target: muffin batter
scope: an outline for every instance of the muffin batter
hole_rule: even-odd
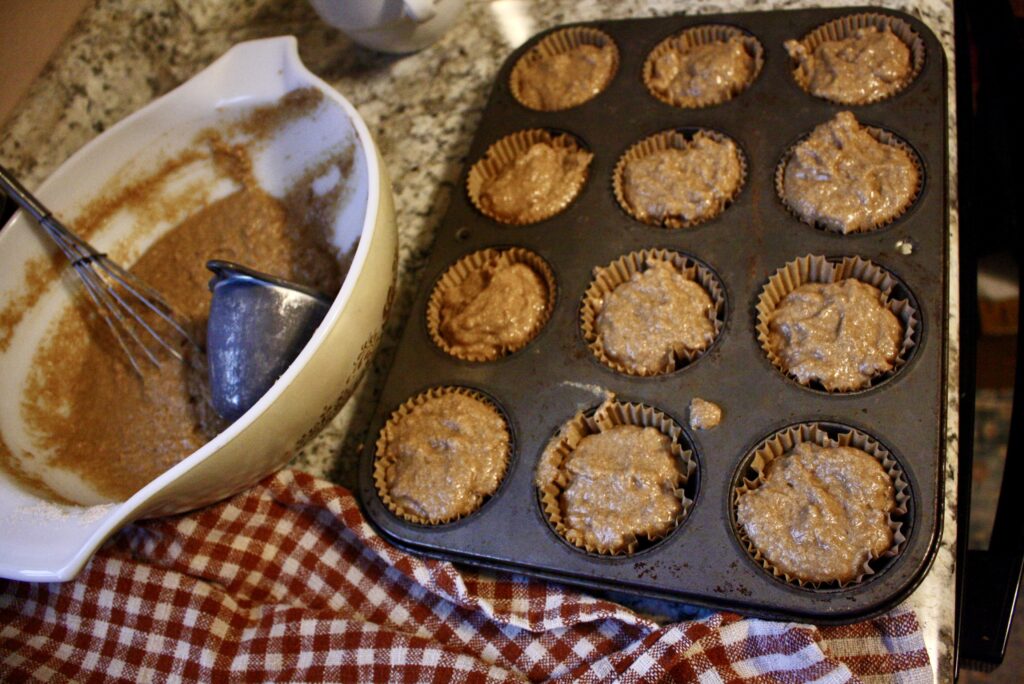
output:
[[[789,453],[771,462],[766,469],[764,484],[739,496],[737,521],[756,548],[773,566],[789,576],[811,582],[847,582],[863,574],[865,563],[885,553],[892,546],[893,536],[888,516],[895,507],[894,489],[891,479],[877,459],[862,450],[850,447],[823,447],[805,441],[799,444]]]
[[[494,177],[486,180],[482,183],[479,194],[479,203],[486,213],[499,220],[511,223],[527,223],[547,218],[562,210],[577,194],[586,180],[587,169],[593,155],[577,148],[539,142],[532,145]]]
[[[918,169],[907,150],[897,146],[880,142],[848,112],[839,112],[834,119],[816,127],[809,137],[795,147],[784,171],[784,199],[793,211],[805,221],[844,233],[870,230],[887,222],[900,214],[915,197],[919,181]]]
[[[674,47],[655,59],[647,82],[650,89],[662,99],[680,107],[694,107],[727,101],[744,89],[754,75],[754,60],[747,50],[742,37],[735,36],[725,41],[717,41],[684,47],[678,39]]]
[[[910,48],[886,26],[884,30],[871,26],[855,30],[851,36],[840,40],[821,42],[811,54],[801,41],[791,40],[785,42],[786,49],[797,64],[795,75],[810,93],[842,104],[863,104],[881,99],[898,91],[907,83],[912,71]]]
[[[834,283],[806,283],[787,295],[769,316],[769,347],[781,360],[786,370],[804,383],[818,381],[828,390],[848,391],[866,387],[874,376],[892,369],[901,347],[903,332],[899,319],[882,303],[879,289],[855,279],[847,279]]]
[[[712,300],[701,285],[684,277],[668,261],[650,260],[646,270],[638,272],[606,296],[596,320],[595,326],[599,341],[608,357],[636,373],[660,373],[674,369],[678,358],[688,351],[699,351],[710,345],[714,336]]]
[[[721,407],[714,403],[695,396],[691,401],[689,407],[689,424],[692,429],[708,430],[716,427],[720,424],[722,417],[722,411]]]
[[[600,93],[611,78],[616,64],[615,50],[611,45],[600,46],[589,44],[581,44],[562,53],[535,57],[531,54],[524,58],[513,72],[514,87],[518,88],[518,97],[528,107],[544,111],[564,110],[586,102]]]
[[[439,333],[456,356],[469,357],[496,358],[507,352],[521,348],[537,333],[547,311],[548,291],[546,281],[525,263],[510,263],[498,253],[493,259],[456,286],[448,288],[443,292],[439,315]]]
[[[497,490],[506,469],[510,446],[507,428],[499,412],[480,399],[455,392],[447,392],[430,398],[387,424],[382,433],[383,447],[378,446],[378,458],[385,470],[386,495],[390,497],[399,515],[414,516],[433,522],[442,522],[477,510],[485,497]]]
[[[682,510],[680,499],[676,491],[681,482],[681,476],[670,448],[671,440],[657,429],[632,425],[621,425],[584,437],[561,465],[567,475],[568,483],[561,496],[563,518],[567,527],[582,534],[589,545],[601,549],[619,550],[627,546],[637,536],[662,536],[672,529]]]
[[[716,216],[737,193],[744,176],[737,146],[729,139],[720,141],[703,131],[698,131],[682,149],[672,147],[626,161],[622,173],[622,193],[627,206],[639,220],[656,225],[671,220],[687,223],[696,222]]]

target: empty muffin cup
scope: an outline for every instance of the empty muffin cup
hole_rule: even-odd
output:
[[[701,108],[723,103],[734,98],[751,85],[760,73],[764,60],[764,49],[755,37],[736,27],[725,25],[704,25],[687,29],[660,42],[649,54],[643,66],[643,82],[651,94],[664,103],[681,108]]]
[[[667,249],[648,249],[627,254],[605,266],[594,269],[594,276],[584,295],[580,311],[580,327],[583,338],[594,355],[601,363],[619,373],[647,377],[674,372],[692,363],[714,343],[721,331],[725,318],[725,292],[720,280],[710,268],[689,256]],[[650,310],[643,310],[644,295],[661,283],[671,291],[658,293],[666,296],[674,292],[679,296],[670,298],[675,306],[667,306],[664,301],[650,302]],[[609,300],[620,287],[633,282],[640,290],[609,312],[605,309]],[[667,269],[658,282],[639,282],[654,267]],[[621,322],[606,319],[617,312],[624,314]],[[691,284],[680,288],[676,276]],[[635,317],[637,324],[631,337],[631,322]],[[700,307],[699,298],[707,299]]]
[[[597,29],[584,27],[571,27],[550,33],[519,58],[510,75],[509,85],[511,93],[519,103],[528,108],[539,111],[560,111],[578,106],[594,98],[608,86],[617,71],[619,64],[619,49],[609,35]]]
[[[839,173],[845,172],[851,177],[840,179],[826,169],[817,167],[828,163],[819,151],[812,151],[807,158],[812,167],[808,173],[812,184],[870,183],[866,191],[859,191],[854,187],[834,188],[828,193],[830,202],[843,202],[859,201],[863,205],[856,210],[877,214],[848,221],[840,218],[835,210],[818,206],[813,200],[803,201],[787,188],[787,173],[792,163],[796,163],[796,153],[809,143],[819,128],[836,126],[845,127],[853,115],[842,111],[833,119],[821,124],[786,151],[776,168],[775,175],[775,187],[779,198],[792,216],[803,223],[821,229],[845,234],[874,231],[891,224],[903,216],[916,203],[924,184],[924,168],[919,156],[910,145],[892,132],[877,127],[860,126],[854,117],[852,124],[860,127],[877,142],[903,152],[912,169],[908,191],[893,192],[901,199],[884,210],[864,205],[864,198],[885,198],[877,186],[884,184],[880,178],[871,179],[862,169],[855,172],[848,162],[838,163]],[[886,173],[893,173],[893,163],[887,163],[877,167]],[[898,185],[904,183],[898,176],[893,176],[891,180]],[[835,140],[832,129],[828,128],[828,139]],[[843,154],[841,145],[837,144],[838,154]]]
[[[592,414],[579,413],[560,428],[545,448],[536,471],[536,480],[541,506],[550,525],[558,535],[577,548],[592,553],[612,556],[632,554],[668,536],[686,517],[692,507],[696,489],[697,465],[681,427],[666,414],[644,405],[619,402],[610,395]],[[621,462],[622,454],[627,454],[629,463]]]
[[[889,450],[872,437],[854,428],[838,425],[810,422],[788,427],[775,433],[756,446],[745,458],[737,475],[731,497],[731,517],[735,535],[752,560],[774,577],[796,586],[811,589],[839,589],[862,583],[875,575],[902,552],[911,531],[912,518],[912,493],[903,469]],[[806,527],[814,523],[821,523],[817,528],[793,530],[769,536],[762,534],[762,549],[752,540],[741,518],[741,500],[765,485],[771,475],[773,461],[793,455],[802,442],[824,448],[849,447],[865,453],[877,462],[872,474],[884,472],[890,485],[887,510],[870,510],[865,513],[863,500],[854,506],[846,495],[835,495],[826,482],[835,476],[838,468],[808,480],[812,487],[823,489],[806,502],[813,508],[827,508],[831,503],[843,507],[843,513],[827,511],[815,515],[808,513],[796,523]],[[882,528],[873,530],[875,536],[884,531],[889,538],[885,550],[877,554],[868,549],[846,549],[857,552],[853,558],[837,561],[834,556],[838,549],[830,547],[825,522],[864,515]],[[805,557],[786,547],[791,540],[798,547],[817,543],[819,535],[825,539],[825,548],[831,549],[821,568],[813,550]],[[796,474],[782,472],[786,485],[782,497],[797,496],[805,481]],[[835,569],[827,565],[844,566],[847,560],[853,567],[843,577],[835,579],[807,579]],[[772,500],[766,508],[747,510],[747,517],[769,510],[784,516],[787,508],[785,502]],[[762,521],[755,519],[747,521],[751,526],[763,522],[771,529],[771,521]],[[871,489],[870,479],[865,479],[864,489]],[[849,539],[841,535],[840,544]],[[885,537],[876,540],[885,544]],[[767,556],[776,556],[775,562]]]
[[[526,225],[547,219],[565,210],[578,195],[586,182],[593,155],[583,147],[574,136],[564,133],[558,134],[542,129],[528,129],[506,136],[490,146],[483,157],[472,166],[467,177],[467,191],[472,204],[484,215],[498,222],[511,225]]]
[[[839,104],[864,105],[880,101],[898,94],[917,78],[923,67],[925,59],[924,42],[908,23],[896,17],[877,13],[862,13],[835,19],[814,29],[799,40],[786,41],[785,46],[792,60],[794,81],[807,93]],[[879,44],[870,48],[855,45],[843,46],[840,41],[873,40]],[[881,43],[888,35],[894,36],[903,45],[891,44],[889,54],[883,54],[885,47]],[[818,62],[826,62],[819,70]]]
[[[446,353],[463,360],[483,362],[496,360],[521,349],[532,341],[548,321],[554,308],[556,293],[555,277],[549,265],[533,251],[513,247],[503,249],[487,248],[464,256],[447,269],[436,284],[427,305],[426,316],[428,331],[435,344]]]
[[[877,386],[899,372],[909,360],[920,334],[920,322],[912,295],[895,276],[871,262],[856,256],[833,260],[819,255],[807,255],[786,264],[772,275],[760,293],[756,307],[756,332],[758,340],[771,363],[781,372],[805,387],[830,393],[858,391]],[[856,373],[825,350],[813,348],[813,340],[803,333],[796,334],[801,344],[812,345],[805,349],[781,350],[780,345],[786,342],[784,329],[773,335],[773,319],[786,298],[803,285],[840,283],[849,279],[876,289],[879,303],[898,321],[899,331],[893,334],[894,354],[879,363],[868,373],[863,366],[874,357],[875,348],[867,348],[874,333],[867,330],[868,341],[840,339],[836,344],[846,346],[854,352],[867,350],[865,355],[855,358]],[[823,309],[820,325],[812,320],[809,325],[833,331],[837,329],[835,322],[824,319],[830,310]],[[801,304],[807,308],[800,313],[807,321],[813,317],[812,304]],[[817,363],[831,360],[840,365],[836,371],[830,367],[819,368]],[[884,333],[885,324],[881,317],[872,315],[872,319]],[[854,297],[867,299],[866,292],[855,292]],[[837,327],[849,330],[854,323],[847,320],[848,325]],[[787,362],[783,356],[791,356],[796,363]],[[793,367],[803,363],[802,359],[807,359],[807,366]]]
[[[649,225],[671,228],[690,228],[719,216],[738,196],[746,181],[747,165],[744,154],[732,139],[717,131],[707,129],[663,131],[639,141],[628,149],[617,162],[613,175],[613,190],[620,207],[633,218]]]
[[[429,389],[409,399],[393,412],[382,429],[376,444],[374,479],[377,491],[382,501],[393,514],[407,521],[423,525],[437,525],[452,522],[476,511],[497,490],[505,476],[512,451],[511,434],[505,417],[491,399],[474,389],[448,386]]]

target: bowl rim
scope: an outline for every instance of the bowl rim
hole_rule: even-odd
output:
[[[382,169],[376,146],[365,122],[351,103],[336,90],[306,67],[299,57],[297,39],[288,35],[237,43],[202,70],[172,90],[146,104],[85,144],[70,156],[38,186],[37,194],[43,196],[95,150],[136,121],[180,98],[187,97],[186,89],[191,90],[204,81],[213,79],[218,70],[237,60],[249,60],[256,51],[279,59],[288,72],[280,71],[268,80],[288,79],[298,83],[284,92],[303,87],[314,87],[341,109],[351,122],[365,163],[367,187],[366,208],[356,250],[341,287],[326,315],[300,353],[276,382],[250,409],[215,437],[152,480],[124,502],[112,504],[110,510],[92,524],[83,526],[82,542],[77,551],[54,552],[54,566],[45,568],[28,568],[0,559],[0,577],[32,581],[65,581],[73,578],[107,537],[135,517],[139,510],[169,484],[198,466],[252,425],[271,406],[309,362],[349,303],[366,262],[376,232],[381,201]],[[18,211],[6,223],[9,228],[24,212]],[[11,230],[0,231],[0,245]]]

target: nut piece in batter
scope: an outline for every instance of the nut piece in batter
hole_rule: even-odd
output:
[[[659,99],[679,107],[698,107],[727,101],[743,90],[751,81],[755,72],[754,58],[748,51],[743,37],[735,36],[729,39],[688,45],[675,38],[672,48],[662,51],[645,68],[647,86]]]
[[[769,316],[769,348],[781,361],[786,370],[804,384],[817,381],[828,390],[850,391],[866,387],[876,375],[891,370],[899,354],[903,336],[902,326],[896,316],[883,303],[879,289],[851,278],[832,283],[805,283],[789,293]]]
[[[686,352],[700,351],[708,347],[714,339],[713,301],[701,285],[686,278],[669,262],[650,259],[645,270],[634,273],[630,279],[605,296],[595,326],[599,343],[608,357],[626,367],[630,372],[651,374],[672,371],[676,366],[676,360]]]
[[[533,55],[534,51],[523,57],[512,73],[512,88],[517,97],[525,106],[542,111],[557,111],[577,106],[591,99],[601,92],[610,80],[617,65],[617,49],[612,45],[581,44],[558,54]]]
[[[689,424],[692,429],[698,429],[703,430],[715,428],[720,424],[722,417],[722,410],[720,406],[714,403],[695,396],[691,401],[689,407]]]
[[[377,462],[375,466],[375,478],[381,497],[394,513],[416,522],[442,523],[472,512],[480,506],[485,498],[496,490],[506,470],[510,448],[509,433],[504,419],[496,409],[481,398],[450,390],[421,395],[395,412],[383,430],[377,444]]]
[[[550,217],[564,209],[573,199],[585,183],[589,164],[594,155],[573,145],[555,144],[558,140],[550,142],[537,142],[531,145],[493,177],[484,179],[479,187],[478,204],[484,213],[504,223],[530,223]]]
[[[842,104],[864,104],[882,99],[902,89],[909,81],[912,72],[910,48],[887,27],[882,30],[872,26],[857,29],[844,39],[820,42],[811,52],[801,41],[791,40],[785,42],[785,47],[797,65],[794,71],[795,79],[811,94]]]
[[[861,126],[851,112],[840,112],[832,120],[817,126],[807,139],[795,146],[785,167],[782,192],[784,201],[802,220],[844,233],[871,230],[887,223],[901,214],[916,196],[919,184],[919,170],[909,151],[900,146],[882,142],[867,129]]]
[[[486,360],[494,359],[523,347],[538,333],[549,312],[549,289],[547,281],[529,265],[520,261],[510,261],[506,252],[494,251],[493,256],[459,283],[441,287],[438,314],[438,334],[448,346],[448,351],[459,358]]]
[[[669,146],[644,154],[628,154],[621,170],[622,197],[628,211],[637,219],[653,225],[683,225],[695,223],[717,216],[737,194],[744,179],[743,165],[738,148],[732,140],[703,131],[699,131],[681,146]]]
[[[632,425],[620,425],[584,437],[562,463],[568,482],[560,497],[563,519],[567,528],[581,533],[586,546],[602,549],[621,550],[639,536],[660,537],[672,529],[682,511],[681,500],[676,490],[680,487],[681,475],[670,447],[671,439],[657,429]]]
[[[896,507],[892,480],[878,460],[862,450],[851,447],[825,447],[803,441],[787,454],[768,463],[762,485],[739,496],[736,519],[754,546],[771,565],[791,577],[810,582],[848,582],[863,574],[865,564],[892,548],[893,535],[888,516]]]

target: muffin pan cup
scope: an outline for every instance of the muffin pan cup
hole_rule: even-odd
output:
[[[740,471],[733,494],[733,518],[737,537],[753,559],[776,577],[797,586],[821,589],[840,588],[861,582],[875,574],[887,560],[898,557],[910,531],[904,521],[909,518],[911,496],[910,487],[903,475],[902,469],[888,450],[868,435],[857,430],[810,423],[789,427],[769,437],[753,451]],[[739,500],[745,493],[755,490],[766,482],[765,471],[771,462],[786,455],[802,442],[810,442],[823,447],[852,447],[868,453],[880,463],[893,483],[894,505],[888,516],[887,523],[892,534],[892,545],[877,558],[867,560],[857,576],[846,582],[814,582],[791,576],[775,566],[761,553],[747,536],[737,519]]]
[[[774,192],[775,168],[789,146],[844,108],[804,93],[795,82],[783,44],[841,16],[879,10],[855,8],[606,21],[587,23],[611,36],[620,49],[620,70],[604,92],[581,106],[560,112],[535,112],[519,105],[508,90],[509,74],[517,59],[546,34],[537,35],[509,57],[499,73],[467,158],[467,170],[497,141],[520,130],[541,129],[572,133],[594,154],[587,184],[564,212],[534,224],[510,227],[481,215],[464,191],[453,193],[374,416],[360,464],[360,495],[367,517],[385,539],[417,553],[599,589],[614,589],[764,617],[828,623],[850,623],[892,608],[914,589],[930,566],[940,536],[944,493],[948,243],[946,75],[942,45],[921,22],[905,14],[888,13],[911,25],[924,44],[925,57],[920,75],[895,97],[854,110],[860,121],[891,131],[913,147],[924,167],[925,181],[916,203],[899,219],[877,231],[847,235],[815,229],[794,219]],[[900,553],[873,575],[843,588],[800,587],[780,580],[751,559],[734,530],[731,510],[737,474],[745,459],[769,434],[800,423],[834,424],[869,435],[887,448],[901,468],[912,495]],[[536,465],[553,434],[576,415],[599,406],[609,390],[621,401],[657,408],[682,427],[698,464],[693,506],[675,531],[648,548],[616,557],[586,552],[567,544],[548,523],[535,482]],[[894,377],[863,392],[828,394],[801,386],[774,368],[757,340],[757,306],[764,285],[781,267],[808,254],[835,259],[857,256],[893,274],[913,294],[919,326],[912,355]],[[451,523],[428,527],[401,520],[382,503],[373,480],[374,442],[393,409],[427,388],[450,385],[476,388],[494,400],[508,419],[514,450],[503,485],[477,512]],[[714,345],[685,369],[652,378],[617,373],[597,361],[580,332],[580,306],[594,270],[632,252],[660,248],[687,254],[707,265],[720,279],[728,303],[726,320]],[[550,320],[529,345],[495,362],[473,363],[452,358],[432,343],[425,317],[431,286],[455,261],[480,249],[512,246],[533,250],[550,265],[560,289]],[[746,187],[720,216],[687,230],[671,231],[637,222],[620,209],[611,185],[615,164],[634,143],[662,130],[709,128],[730,136],[743,150],[748,164]],[[642,79],[644,60],[660,41],[685,29],[708,23],[733,25],[756,36],[767,53],[760,77],[728,103],[684,111],[649,95]],[[689,402],[696,396],[721,405],[725,419],[714,429],[697,431],[686,428]]]
[[[920,75],[925,61],[926,48],[920,35],[911,24],[892,13],[882,14],[872,11],[860,14],[845,15],[815,28],[802,37],[794,39],[801,43],[809,54],[813,54],[816,48],[824,42],[842,40],[852,36],[858,29],[873,28],[884,31],[888,29],[907,46],[910,52],[910,74],[890,93],[860,101],[841,102],[824,96],[813,95],[809,90],[809,75],[800,65],[796,59],[790,58],[793,78],[806,93],[839,104],[857,107],[877,102],[896,96]]]
[[[917,172],[917,182],[913,193],[906,203],[890,216],[869,227],[858,228],[844,233],[850,234],[879,230],[898,220],[911,209],[919,197],[925,181],[925,174],[922,163],[912,146],[889,131],[871,126],[865,126],[868,133],[880,143],[900,148],[907,153]],[[794,218],[806,224],[822,230],[843,233],[839,227],[822,222],[810,220],[801,215],[797,209],[786,199],[785,186],[786,169],[798,145],[806,140],[812,132],[808,130],[808,134],[787,149],[775,170],[775,190],[780,200]],[[858,119],[858,123],[864,126],[864,122]],[[848,107],[845,111],[850,111]]]
[[[673,532],[685,518],[694,503],[686,491],[695,489],[693,483],[696,464],[691,450],[685,447],[682,428],[666,415],[652,407],[618,402],[610,395],[592,414],[579,413],[559,429],[545,449],[538,467],[537,485],[542,507],[549,522],[558,534],[568,542],[591,553],[614,555],[631,555],[638,549],[638,545],[655,543]],[[562,466],[585,437],[626,425],[656,429],[671,440],[670,449],[678,470],[678,479],[674,484],[674,495],[679,499],[680,509],[669,528],[659,531],[637,532],[630,535],[621,546],[602,545],[579,530],[571,528],[563,518],[561,496],[570,482]]]
[[[857,256],[830,260],[822,256],[808,255],[788,263],[771,276],[761,292],[756,307],[756,331],[758,339],[768,359],[778,370],[805,386],[836,393],[861,391],[877,385],[896,374],[908,361],[913,351],[920,324],[913,300],[902,284],[892,275],[876,265]],[[851,389],[827,389],[815,380],[801,379],[787,368],[785,363],[770,346],[770,320],[772,314],[787,295],[806,283],[833,283],[852,278],[874,287],[880,291],[882,304],[899,319],[903,334],[902,343],[890,369],[878,373],[869,379],[865,386]]]
[[[725,317],[725,293],[717,276],[704,265],[683,254],[662,249],[651,249],[628,254],[603,267],[595,267],[592,281],[585,294],[580,309],[580,329],[584,340],[599,361],[619,373],[647,377],[674,372],[692,363],[714,344],[722,329]],[[711,339],[702,347],[673,353],[668,365],[663,369],[651,371],[643,369],[631,368],[610,356],[598,332],[598,320],[607,297],[619,287],[627,283],[634,274],[645,271],[651,263],[659,261],[668,263],[684,278],[700,285],[712,302],[709,318],[713,331]]]

